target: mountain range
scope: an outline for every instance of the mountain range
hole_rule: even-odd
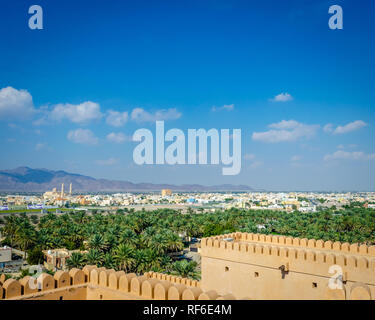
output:
[[[42,169],[34,169],[27,167],[20,167],[10,170],[0,170],[0,191],[25,192],[44,192],[53,188],[59,189],[64,182],[66,190],[71,182],[73,187],[73,192],[140,192],[159,191],[162,189],[170,189],[174,191],[192,192],[227,191],[250,191],[254,189],[245,185],[234,185],[226,184],[210,186],[205,186],[197,184],[187,184],[181,185],[163,184],[141,183],[134,183],[127,181],[122,181],[102,179],[96,179],[91,177],[78,174],[69,173],[61,170],[57,171]]]

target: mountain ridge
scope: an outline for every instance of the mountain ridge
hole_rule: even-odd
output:
[[[144,191],[159,191],[162,189],[171,189],[174,191],[196,192],[202,191],[206,192],[211,191],[250,191],[255,190],[249,186],[243,185],[222,184],[220,185],[206,186],[198,184],[188,184],[178,185],[170,184],[134,183],[127,181],[103,179],[97,179],[87,176],[68,172],[61,170],[56,171],[42,168],[34,169],[24,166],[8,170],[0,170],[0,191],[37,192],[43,192],[55,188],[59,188],[63,182],[66,186],[72,183],[73,187],[73,191],[90,192],[113,192],[117,191],[128,192],[135,191],[139,192]]]

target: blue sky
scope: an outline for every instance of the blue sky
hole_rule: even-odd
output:
[[[20,1],[2,0],[0,10],[0,139],[3,152],[0,161],[0,169],[7,169],[22,166],[64,170],[100,178],[128,180],[133,182],[218,184],[223,183],[243,184],[270,190],[375,190],[375,79],[375,25],[374,21],[375,5],[372,1],[296,1],[226,1],[222,0],[160,1]],[[238,176],[222,176],[220,166],[136,166],[131,155],[135,145],[129,138],[139,127],[154,130],[156,119],[165,120],[166,129],[211,128],[242,128],[242,170]],[[37,3],[43,7],[44,30],[28,29],[28,7]],[[341,5],[344,12],[344,30],[330,30],[328,8],[333,4]]]

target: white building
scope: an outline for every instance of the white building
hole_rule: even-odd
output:
[[[2,247],[0,247],[0,263],[9,262],[12,260],[12,249],[6,246]]]

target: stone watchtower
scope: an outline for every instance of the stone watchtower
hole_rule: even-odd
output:
[[[375,299],[375,246],[371,246],[319,240],[246,233],[234,233],[231,234],[202,239],[201,245],[202,267],[202,275],[201,286],[204,291],[215,290],[219,293],[230,293],[238,298],[265,299]]]

